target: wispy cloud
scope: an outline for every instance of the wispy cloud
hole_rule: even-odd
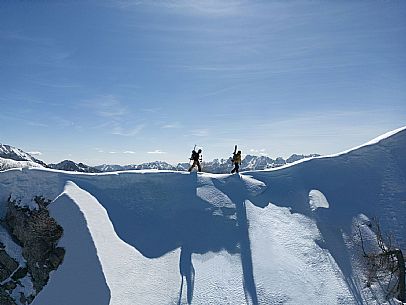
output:
[[[171,9],[181,14],[194,15],[226,16],[237,15],[243,13],[244,1],[232,0],[221,1],[215,0],[208,0],[204,1],[194,0],[183,0],[181,1],[160,1],[156,2],[156,3],[166,7],[166,8]]]
[[[225,1],[209,0],[202,1],[196,0],[177,0],[179,1],[165,0],[150,1],[140,0],[113,0],[107,3],[108,5],[115,8],[129,10],[127,9],[135,8],[141,5],[159,9],[165,9],[173,13],[184,15],[223,16],[227,16],[241,14],[244,12],[244,8],[247,1],[233,0],[223,0]]]
[[[129,150],[128,150],[120,152],[119,150],[112,150],[114,151],[109,151],[106,153],[113,154],[134,154],[137,152]],[[99,148],[95,148],[95,150],[99,153],[105,153],[105,151],[103,149]]]
[[[94,111],[96,115],[105,118],[117,119],[122,117],[128,113],[128,109],[116,96],[112,95],[101,95],[89,100],[84,101],[84,106]]]
[[[132,128],[126,129],[125,129],[120,125],[118,125],[116,124],[111,132],[111,134],[123,136],[134,136],[138,134],[145,128],[145,124],[140,124]]]
[[[164,125],[163,124],[161,128],[166,129],[173,129],[180,128],[183,126],[178,122],[171,122],[173,123],[169,123]]]
[[[207,137],[209,134],[209,130],[207,129],[194,129],[196,130],[191,130],[190,136],[191,134],[191,136],[202,137]]]
[[[157,113],[161,111],[163,109],[160,107],[156,107],[154,108],[145,108],[141,109],[141,111],[149,113]]]
[[[38,156],[42,155],[42,152],[38,151],[32,151],[27,153],[33,156]]]
[[[28,120],[27,125],[37,127],[45,127],[45,128],[49,127],[49,125],[44,123],[39,122],[35,122],[29,121]]]
[[[144,3],[144,1],[138,0],[109,0],[111,1],[101,2],[100,3],[105,6],[114,8],[127,10],[128,9],[133,8]]]
[[[44,81],[36,80],[32,82],[40,86],[54,88],[63,89],[78,88],[82,87],[81,85],[73,83],[74,82],[58,82]]]
[[[145,128],[146,124],[142,123],[136,124],[127,123],[135,121],[128,107],[115,96],[113,95],[102,95],[84,102],[85,107],[92,110],[94,114],[102,120],[102,122],[93,126],[93,128],[106,130],[109,134],[124,136],[134,136],[140,133]]]
[[[263,149],[250,149],[249,151],[251,154],[263,156],[268,156],[269,154],[267,153],[265,148],[261,148]]]
[[[147,152],[149,154],[166,154],[166,152],[159,150],[156,150]]]
[[[54,116],[49,119],[53,122],[52,123],[59,127],[61,127],[66,128],[75,126],[75,123],[72,121],[61,116]]]

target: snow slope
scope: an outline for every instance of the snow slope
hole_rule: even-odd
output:
[[[17,161],[30,161],[38,164],[44,167],[47,165],[43,162],[35,158],[22,150],[12,146],[3,144],[0,144],[0,158],[9,159]]]
[[[14,196],[29,198],[35,195],[41,195],[54,200],[50,206],[51,215],[64,227],[64,236],[60,243],[66,248],[66,257],[61,267],[53,273],[49,283],[34,301],[35,305],[62,304],[109,304],[114,305],[139,304],[389,304],[376,287],[366,288],[357,254],[359,250],[354,244],[354,222],[379,215],[383,230],[392,232],[398,244],[406,248],[406,159],[406,130],[403,128],[374,142],[339,155],[308,160],[278,170],[250,172],[240,176],[188,173],[165,171],[133,171],[103,174],[84,174],[38,169],[9,170],[0,173],[0,199],[3,203],[12,192]]]

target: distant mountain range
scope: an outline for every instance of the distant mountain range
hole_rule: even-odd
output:
[[[22,150],[9,145],[4,145],[0,144],[0,170],[12,168],[37,167],[43,167],[60,170],[69,171],[93,173],[132,170],[146,170],[150,169],[180,171],[186,171],[190,167],[189,163],[180,163],[173,165],[163,161],[157,161],[139,164],[121,165],[115,165],[105,164],[92,167],[82,163],[77,163],[70,160],[65,160],[56,164],[47,164],[42,161],[35,158]],[[306,158],[319,156],[318,154],[302,155],[294,154],[285,160],[281,156],[275,159],[265,156],[260,156],[248,155],[243,158],[239,171],[260,170],[278,167]],[[215,173],[229,173],[233,166],[230,158],[228,159],[215,159],[211,161],[206,161],[202,162],[202,168],[204,172]]]
[[[265,156],[258,156],[248,155],[243,159],[240,167],[240,171],[259,170],[278,167],[290,163],[306,158],[316,157],[320,155],[317,154],[303,155],[294,154],[286,160],[280,157],[275,159]],[[94,167],[103,172],[130,170],[157,169],[160,170],[187,171],[190,165],[189,163],[179,163],[175,166],[163,161],[156,161],[154,162],[144,163],[137,165],[127,165],[123,166],[119,165],[111,165],[105,164]],[[206,161],[202,162],[202,169],[204,172],[215,173],[229,173],[233,167],[233,165],[230,158],[228,159],[215,159],[212,161]]]

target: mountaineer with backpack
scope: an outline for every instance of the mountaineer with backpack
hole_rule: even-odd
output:
[[[235,145],[235,149],[233,155],[233,157],[231,161],[234,165],[234,167],[231,172],[232,173],[236,172],[237,174],[239,171],[239,167],[241,164],[241,151],[238,151],[236,154],[237,149],[237,145]]]
[[[195,148],[197,147],[195,147],[192,152],[192,154],[190,158],[190,160],[193,160],[193,163],[188,170],[190,173],[195,166],[199,167],[198,168],[198,171],[201,172],[201,166],[200,162],[202,161],[202,158],[200,154],[201,154],[202,150],[200,148],[196,153]]]

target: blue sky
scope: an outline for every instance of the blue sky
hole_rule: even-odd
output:
[[[293,153],[335,153],[363,143],[387,131],[406,125],[406,1],[196,1],[192,0],[168,1],[95,1],[24,1],[2,1],[0,5],[0,143],[13,145],[27,151],[42,153],[37,157],[47,162],[58,162],[66,158],[92,165],[105,163],[124,164],[163,160],[174,163],[187,161],[194,144],[202,147],[205,159],[228,157],[237,143],[244,153],[286,157]]]

